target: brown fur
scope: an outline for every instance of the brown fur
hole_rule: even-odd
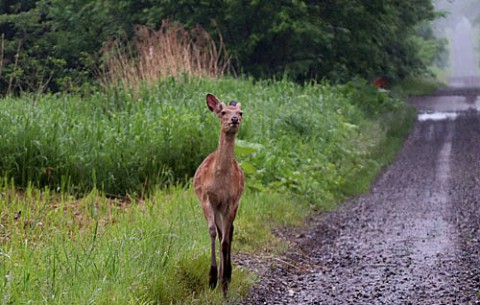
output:
[[[212,289],[216,287],[218,277],[220,277],[223,291],[226,296],[231,276],[231,247],[233,235],[233,222],[236,216],[240,198],[244,189],[244,176],[243,172],[234,158],[234,150],[235,138],[241,124],[242,114],[239,103],[232,102],[228,107],[214,96],[210,94],[207,97],[207,107],[217,115],[221,122],[221,129],[219,143],[217,150],[208,155],[198,168],[194,177],[194,189],[202,207],[205,218],[208,224],[209,233],[211,238],[211,252],[212,258],[210,270],[210,285]],[[219,238],[221,248],[220,255],[220,268],[217,274],[215,247],[217,234]]]

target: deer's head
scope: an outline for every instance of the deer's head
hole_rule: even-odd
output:
[[[242,116],[243,112],[241,110],[241,104],[234,101],[231,101],[228,106],[222,102],[220,102],[215,96],[211,94],[207,94],[206,99],[208,108],[217,115],[221,122],[221,131],[228,134],[236,134],[238,131],[242,120]]]

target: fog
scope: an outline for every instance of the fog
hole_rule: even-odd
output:
[[[455,26],[459,22],[464,18],[466,18],[472,22],[476,22],[479,17],[480,11],[480,2],[477,0],[438,0],[434,2],[436,10],[440,12],[445,12],[445,17],[437,20],[436,24],[442,29]]]
[[[473,40],[474,36],[473,27],[471,23],[467,18],[463,17],[456,25],[453,29],[450,39],[451,39],[451,45],[450,52],[451,50],[452,68],[451,77],[455,78],[462,77],[473,77],[478,76],[478,66],[477,53],[474,46]]]
[[[435,24],[435,32],[440,36],[448,38],[450,42],[450,62],[449,77],[451,86],[470,86],[478,84],[479,71],[478,66],[478,48],[475,47],[478,45],[478,20],[480,12],[480,5],[479,1],[473,0],[442,0],[435,3],[437,10],[445,12],[445,17],[438,20]]]

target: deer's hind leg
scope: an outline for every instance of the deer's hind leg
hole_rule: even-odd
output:
[[[222,237],[220,240],[220,272],[219,274],[221,282],[223,292],[225,295],[227,294],[229,282],[231,281],[232,270],[231,259],[231,241],[233,233],[233,225],[229,223],[224,223],[222,231]]]

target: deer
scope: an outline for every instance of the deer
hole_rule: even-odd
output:
[[[236,216],[241,196],[244,190],[244,174],[234,157],[235,138],[239,130],[242,118],[241,104],[234,101],[230,102],[228,106],[211,94],[206,95],[207,108],[217,116],[221,124],[219,141],[217,149],[206,157],[197,169],[193,179],[194,189],[200,203],[207,223],[211,244],[211,262],[209,274],[209,287],[214,290],[217,286],[217,282],[220,277],[223,294],[226,298],[232,274],[231,255],[231,250],[234,228],[233,223]],[[217,273],[216,249],[215,251],[217,235],[220,243],[220,266]]]

